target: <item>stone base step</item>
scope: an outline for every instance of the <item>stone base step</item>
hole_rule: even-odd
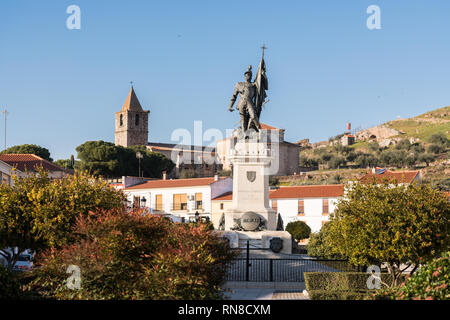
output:
[[[252,248],[262,248],[262,241],[259,239],[250,239],[249,242],[249,247]],[[246,248],[247,246],[247,239],[239,239],[239,248]]]

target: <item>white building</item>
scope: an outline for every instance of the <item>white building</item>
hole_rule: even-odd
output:
[[[14,167],[9,164],[5,162],[0,160],[0,173],[1,183],[9,185],[13,185],[13,180],[12,176],[15,174],[21,174],[20,170],[16,170],[16,172],[14,172],[13,168]]]
[[[325,223],[329,221],[330,214],[334,212],[338,199],[344,196],[344,185],[319,185],[297,186],[288,186],[270,190],[269,196],[271,207],[281,216],[284,229],[289,222],[298,221],[303,221],[310,227],[312,232],[318,232]],[[212,221],[217,229],[222,215],[227,210],[231,208],[232,200],[232,192],[230,192],[212,199]]]
[[[10,166],[15,168],[14,174],[20,176],[24,176],[28,173],[36,173],[39,167],[47,171],[50,178],[55,179],[64,178],[68,174],[66,170],[53,163],[33,154],[0,154],[0,160]]]
[[[148,208],[151,213],[168,213],[185,219],[186,221],[194,219],[196,213],[203,217],[207,217],[211,218],[211,199],[219,196],[232,190],[232,178],[220,178],[216,177],[204,178],[180,179],[166,179],[150,180],[146,182],[124,188],[123,190],[127,197],[128,204],[135,208]]]

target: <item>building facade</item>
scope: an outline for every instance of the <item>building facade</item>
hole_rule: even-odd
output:
[[[299,221],[303,221],[310,227],[312,232],[318,232],[324,224],[328,222],[330,216],[334,211],[339,198],[344,197],[344,185],[324,185],[294,186],[280,187],[276,189],[272,189],[269,193],[270,205],[281,217],[284,229],[289,222]],[[232,192],[227,193],[212,199],[212,221],[215,227],[218,228],[222,215],[232,206]]]
[[[184,219],[187,221],[194,219],[197,212],[199,216],[211,218],[211,199],[215,198],[232,190],[232,178],[220,178],[216,176],[209,178],[177,179],[164,179],[152,180],[132,186],[127,187],[123,189],[130,207],[139,208],[146,208],[150,213],[171,214]]]
[[[21,174],[20,170],[16,170],[16,172],[14,172],[14,167],[11,165],[5,162],[0,160],[0,174],[1,182],[2,184],[6,184],[12,186],[13,184],[13,178],[12,178],[14,174]]]

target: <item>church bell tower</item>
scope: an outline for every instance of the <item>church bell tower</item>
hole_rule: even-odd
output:
[[[148,145],[148,115],[150,111],[143,109],[134,91],[133,85],[130,90],[130,91],[121,111],[115,113],[115,145],[120,145],[126,147],[136,145]]]

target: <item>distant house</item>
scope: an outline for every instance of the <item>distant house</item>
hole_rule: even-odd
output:
[[[303,221],[311,228],[312,232],[320,231],[321,227],[329,221],[330,214],[334,212],[335,207],[339,198],[344,196],[344,185],[340,184],[338,185],[319,185],[297,186],[288,186],[270,190],[269,196],[271,207],[281,216],[284,229],[289,222],[298,221]],[[221,217],[232,205],[232,192],[227,193],[212,199],[212,222],[217,229]]]
[[[23,176],[28,172],[36,173],[38,169],[42,167],[45,170],[49,172],[49,178],[64,178],[67,174],[67,170],[64,169],[55,164],[36,155],[32,154],[0,154],[0,160],[17,170],[16,172],[19,176]]]
[[[366,174],[359,179],[359,183],[360,182],[364,184],[370,183],[374,181],[379,184],[386,182],[390,183],[391,182],[395,181],[400,184],[410,184],[416,181],[420,180],[420,170],[412,171],[391,171],[387,169],[383,168],[375,168],[373,171]]]
[[[197,212],[200,216],[211,218],[211,199],[224,194],[232,190],[232,179],[216,177],[204,178],[180,179],[164,179],[151,180],[122,189],[126,196],[130,207],[139,208],[147,208],[150,213],[172,214],[188,221],[194,219]]]
[[[16,172],[14,172],[14,167],[9,164],[5,162],[0,160],[0,173],[1,183],[9,185],[13,185],[13,181],[12,176],[15,174],[19,174],[21,173],[20,170],[16,170]]]
[[[356,139],[354,135],[350,134],[343,134],[345,135],[341,137],[341,143],[343,146],[347,146],[352,145],[354,144]]]

